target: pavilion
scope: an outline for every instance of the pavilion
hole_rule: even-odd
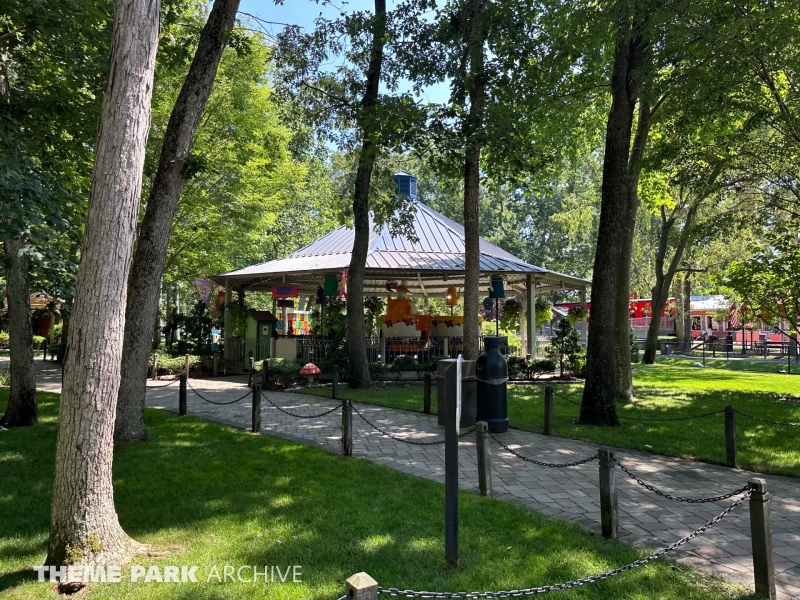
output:
[[[416,202],[416,208],[409,234],[392,235],[387,225],[377,228],[372,226],[366,265],[364,295],[385,294],[387,281],[401,281],[410,294],[425,299],[443,295],[449,287],[463,288],[465,255],[464,227],[420,202]],[[232,290],[251,291],[272,291],[273,286],[288,285],[297,286],[300,296],[314,297],[326,274],[339,274],[349,267],[354,231],[342,226],[284,258],[270,261],[210,277],[213,281],[225,287],[225,303],[230,302]],[[521,328],[523,346],[528,356],[536,356],[536,331],[533,317],[536,295],[559,290],[577,290],[584,304],[590,281],[532,265],[481,238],[480,243],[480,289],[489,289],[491,276],[503,278],[506,295],[522,297],[527,326]],[[225,341],[231,337],[230,315],[225,311]],[[584,340],[587,331],[585,322],[579,325]]]

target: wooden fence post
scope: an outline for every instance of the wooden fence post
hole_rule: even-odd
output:
[[[544,434],[549,436],[553,434],[553,399],[554,391],[552,385],[547,385],[545,388],[544,415]]]
[[[157,352],[153,357],[153,363],[152,372],[151,376],[152,380],[157,380],[158,376],[158,371],[159,355]]]
[[[333,369],[332,395],[332,398],[334,400],[338,399],[339,375],[339,366],[334,364]]]
[[[766,480],[759,478],[755,478],[748,481],[753,490],[749,502],[755,587],[756,593],[762,594],[771,600],[776,600],[775,573],[771,526],[771,503]]]
[[[727,405],[725,408],[725,436],[726,458],[726,466],[734,468],[737,466],[736,433],[735,416],[736,412],[733,405]]]
[[[179,392],[179,416],[186,416],[187,412],[187,378],[185,373],[180,375]]]
[[[261,388],[257,385],[252,385],[252,427],[251,429],[252,433],[259,433],[261,428]]]
[[[345,399],[342,404],[342,456],[352,456],[352,401],[349,399]]]
[[[365,571],[354,575],[346,580],[346,594],[350,600],[378,600],[378,583],[370,576]]]
[[[598,450],[600,467],[599,468],[599,481],[601,512],[601,525],[603,538],[618,538],[618,500],[617,496],[615,463],[612,450],[602,448]]]
[[[265,389],[268,387],[269,367],[268,358],[264,358],[262,365],[262,388]]]
[[[423,400],[424,404],[423,409],[424,414],[430,414],[431,410],[431,381],[432,377],[430,372],[425,372],[424,377],[424,384],[423,388],[424,394]]]
[[[475,428],[477,451],[477,457],[480,495],[485,496],[492,496],[491,467],[491,458],[488,425],[485,421],[476,421]]]
[[[255,362],[253,357],[252,354],[249,357],[249,362],[250,364],[248,376],[248,387],[252,386],[253,382],[254,366],[254,362]]]

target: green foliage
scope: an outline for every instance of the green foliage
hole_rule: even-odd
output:
[[[630,333],[629,337],[630,341],[630,349],[631,363],[636,364],[640,362],[640,353],[638,343],[632,326],[630,326]]]
[[[383,312],[385,307],[385,302],[382,298],[375,296],[364,297],[364,305],[366,317],[366,331],[368,335],[375,330],[379,323],[379,319]]]
[[[375,381],[381,376],[385,374],[388,370],[388,366],[381,362],[372,362],[368,364],[369,368],[370,374],[372,380]]]
[[[585,364],[585,352],[580,343],[580,335],[568,319],[564,318],[560,320],[554,336],[551,339],[550,343],[545,350],[547,357],[558,363],[561,378],[565,376],[565,368],[574,375],[580,375]]]
[[[550,359],[541,359],[527,360],[518,356],[509,356],[507,360],[509,379],[531,380],[538,379],[541,375],[551,373],[555,371],[557,367],[556,363]]]
[[[572,306],[568,311],[566,318],[570,325],[573,325],[577,322],[587,317],[589,313],[585,307],[579,306]]]
[[[388,369],[392,372],[397,373],[407,371],[413,371],[417,370],[418,364],[412,355],[397,355]]]
[[[552,303],[541,295],[537,295],[535,298],[535,324],[536,328],[540,328],[544,323],[548,322],[553,318]]]
[[[438,368],[438,363],[442,360],[448,359],[451,357],[442,355],[438,355],[436,356],[432,356],[417,365],[417,370],[425,372],[436,372]]]
[[[156,351],[153,354],[159,354],[158,371],[158,375],[176,375],[185,372],[185,368],[186,360],[185,356],[171,356],[165,352],[160,352]],[[209,369],[211,365],[205,362],[204,357],[196,355],[189,355],[189,366],[191,371],[199,371],[204,368]],[[152,367],[152,354],[151,356],[150,364]]]
[[[502,306],[502,311],[499,320],[500,327],[505,330],[515,331],[519,329],[519,324],[520,316],[522,313],[522,306],[519,300],[515,298],[508,298],[503,301]]]
[[[9,341],[9,333],[5,331],[0,331],[0,344],[3,345],[8,345]]]
[[[43,345],[47,340],[48,339],[43,336],[36,335],[32,336],[32,340],[34,349],[42,349]]]
[[[302,362],[297,360],[291,361],[275,358],[266,359],[268,370],[268,382],[272,385],[278,385],[289,386],[300,380],[299,370],[304,366]],[[256,371],[263,373],[263,368],[264,360],[256,361],[254,367]]]

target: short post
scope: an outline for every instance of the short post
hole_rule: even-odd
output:
[[[706,358],[705,354],[706,348],[706,343],[705,339],[702,343],[702,363],[704,368],[706,364]]]
[[[363,571],[352,576],[346,580],[346,596],[351,600],[378,600],[378,583],[370,576]]]
[[[47,360],[47,352],[49,343],[49,339],[45,339],[43,343],[43,360]]]
[[[447,401],[445,409],[445,552],[446,568],[457,568],[459,561],[458,543],[459,531],[459,497],[458,480],[459,476],[458,451],[458,441],[456,414],[456,401]],[[451,363],[445,374],[445,385],[448,390],[453,390],[452,394],[448,393],[446,397],[455,399],[455,392],[457,384],[457,369],[455,363]]]
[[[261,428],[261,388],[257,385],[252,385],[252,427],[251,429],[252,433],[259,433]]]
[[[755,587],[756,593],[762,594],[771,600],[776,600],[774,559],[771,526],[771,505],[766,480],[759,478],[754,478],[748,482],[751,487],[752,492],[749,502]]]
[[[268,358],[264,358],[262,365],[262,388],[267,388],[268,384],[269,368]]]
[[[342,405],[342,456],[352,456],[352,402],[350,399],[346,399]]]
[[[214,351],[213,356],[213,376],[216,377],[218,376],[218,363],[219,353]]]
[[[490,445],[489,438],[488,425],[485,421],[477,421],[475,425],[479,482],[480,495],[485,496],[492,496]]]
[[[252,386],[253,385],[254,363],[254,359],[252,355],[250,355],[249,360],[250,365],[248,375],[248,387]]]
[[[544,415],[544,434],[549,436],[553,434],[553,400],[554,390],[552,385],[547,385],[545,388]]]
[[[185,373],[180,375],[179,392],[179,416],[186,416],[187,412],[187,378]]]
[[[726,458],[726,466],[734,468],[737,466],[736,447],[736,433],[735,416],[736,412],[733,405],[727,405],[725,408],[725,436]]]
[[[187,379],[189,378],[190,374],[190,355],[186,353],[185,358],[185,372]]]
[[[151,376],[152,380],[157,380],[158,376],[158,371],[159,355],[157,352],[153,357],[153,363],[152,372]]]
[[[338,365],[334,365],[333,368],[332,396],[334,400],[338,399],[339,374],[339,369]]]
[[[430,414],[431,410],[431,383],[432,377],[430,372],[425,372],[423,383],[424,381],[423,392],[424,392],[423,399],[423,410],[424,414]]]
[[[598,450],[600,466],[599,467],[599,481],[601,512],[601,526],[603,538],[618,538],[618,501],[617,497],[615,464],[612,451],[608,449],[602,448]]]

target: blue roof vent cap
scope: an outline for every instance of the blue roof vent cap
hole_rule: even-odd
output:
[[[396,183],[396,194],[405,196],[415,201],[417,200],[417,178],[405,171],[399,171],[393,175],[393,178]]]

